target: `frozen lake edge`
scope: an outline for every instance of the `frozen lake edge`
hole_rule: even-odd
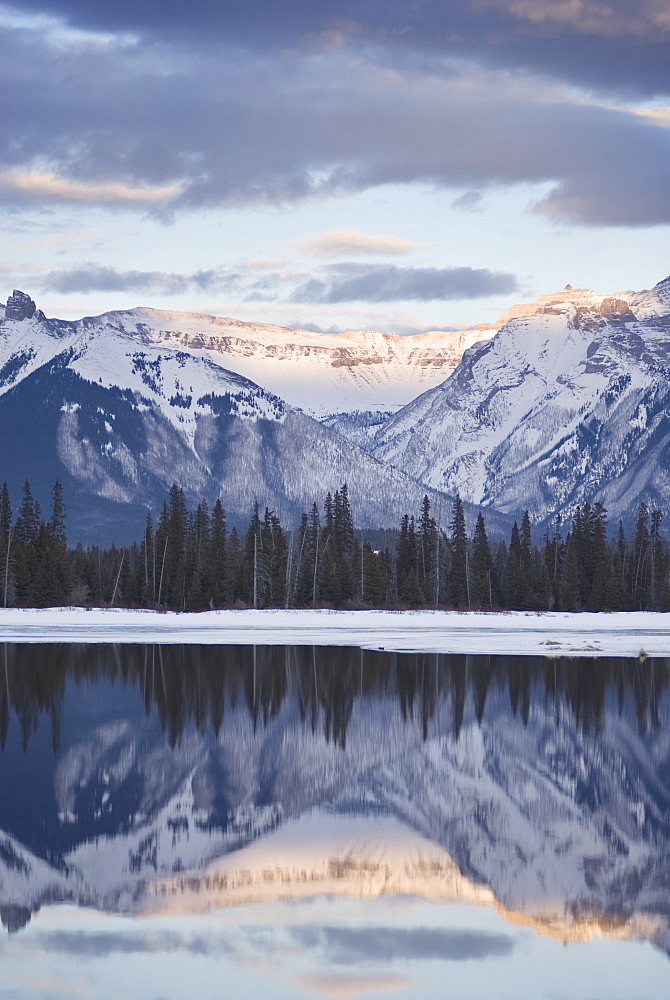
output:
[[[92,643],[230,644],[348,646],[399,652],[461,653],[492,655],[638,656],[642,650],[649,656],[670,656],[670,613],[642,612],[586,613],[552,612],[507,612],[503,613],[424,611],[228,610],[199,613],[182,613],[116,609],[51,608],[47,609],[0,609],[0,642],[45,643],[51,642]]]

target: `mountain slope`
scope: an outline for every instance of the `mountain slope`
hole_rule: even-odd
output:
[[[641,499],[662,504],[670,490],[670,278],[648,293],[625,292],[610,297],[570,287],[533,305],[518,307],[494,338],[470,348],[453,374],[438,388],[428,391],[390,418],[375,435],[369,447],[373,454],[437,489],[460,492],[465,499],[512,513],[527,508],[538,518],[573,509],[577,502],[601,500],[614,516],[629,515]]]
[[[141,531],[147,508],[157,509],[172,481],[181,484],[191,502],[220,497],[232,519],[247,520],[254,497],[293,523],[306,508],[346,481],[358,523],[363,527],[396,524],[404,512],[418,510],[426,489],[360,450],[344,438],[243,377],[223,368],[204,353],[150,344],[114,324],[83,321],[72,324],[47,320],[37,314],[0,323],[0,425],[12,429],[4,440],[0,472],[16,494],[27,476],[36,494],[45,498],[55,477],[60,475],[67,492],[71,535],[96,542],[101,534],[131,537]]]

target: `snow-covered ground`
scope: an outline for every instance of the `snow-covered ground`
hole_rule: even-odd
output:
[[[107,609],[56,608],[52,609],[0,609],[0,642],[169,643],[350,646],[395,651],[489,654],[597,656],[601,655],[638,656],[641,651],[650,656],[670,656],[670,614],[645,612],[592,613],[493,613],[290,610],[225,610],[197,614]]]

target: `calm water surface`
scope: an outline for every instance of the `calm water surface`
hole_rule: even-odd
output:
[[[0,653],[0,998],[77,996],[98,998],[269,997],[478,997],[613,1000],[668,998],[670,982],[670,660],[564,659],[399,654],[319,647],[105,646],[5,644]]]

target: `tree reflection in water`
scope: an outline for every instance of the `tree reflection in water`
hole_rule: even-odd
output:
[[[348,726],[356,699],[396,697],[404,720],[420,718],[425,739],[439,704],[450,703],[451,729],[443,734],[458,737],[469,701],[479,724],[484,718],[490,690],[507,691],[513,715],[527,725],[532,702],[540,699],[558,713],[566,709],[582,732],[601,731],[606,706],[634,715],[640,736],[659,726],[659,703],[667,690],[670,659],[655,659],[536,657],[392,653],[339,647],[275,646],[23,644],[3,644],[0,689],[0,749],[5,747],[10,719],[15,714],[21,730],[24,751],[43,716],[50,717],[52,750],[59,750],[67,685],[105,682],[120,684],[142,698],[147,716],[155,709],[170,747],[176,747],[189,723],[203,733],[210,726],[217,737],[225,723],[227,709],[246,704],[255,727],[266,725],[288,700],[298,706],[301,718],[314,732],[322,725],[326,740],[345,749]]]

